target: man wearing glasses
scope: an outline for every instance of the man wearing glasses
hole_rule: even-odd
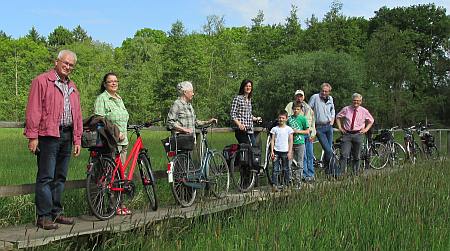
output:
[[[62,216],[63,208],[61,201],[68,170],[68,166],[73,147],[74,156],[80,155],[80,148],[82,129],[82,118],[79,93],[74,83],[69,78],[77,60],[76,54],[68,50],[61,50],[58,55],[54,68],[47,72],[41,74],[32,80],[26,111],[26,122],[24,133],[29,141],[27,150],[37,155],[37,164],[38,168],[35,191],[35,200],[37,216],[36,226],[47,230],[58,228],[58,224],[74,224],[74,219]]]
[[[334,167],[330,167],[329,164],[332,155],[333,133],[333,126],[335,118],[335,110],[332,96],[330,96],[331,89],[331,85],[328,83],[323,83],[321,86],[321,92],[317,94],[312,95],[309,101],[309,105],[313,110],[315,115],[316,135],[325,153],[324,158],[324,165],[326,174],[332,175]]]
[[[355,93],[352,96],[352,105],[344,107],[337,115],[336,123],[339,130],[342,134],[341,153],[340,164],[336,171],[336,175],[340,176],[340,171],[345,169],[350,158],[350,152],[352,157],[352,169],[354,174],[357,174],[359,166],[360,152],[363,140],[364,134],[370,129],[374,122],[374,119],[368,110],[361,106],[362,100],[362,95]]]

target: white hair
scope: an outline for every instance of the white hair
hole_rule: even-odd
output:
[[[193,90],[193,86],[191,82],[189,81],[182,81],[184,82],[180,82],[177,86],[177,90],[180,97],[181,96],[183,95],[185,91],[192,90]]]
[[[332,88],[331,85],[329,83],[325,82],[321,85],[321,89],[325,88],[323,87],[328,87],[330,90],[331,92]]]
[[[352,99],[359,98],[362,100],[362,98],[363,98],[361,94],[357,93],[355,93],[352,95]]]
[[[77,62],[77,57],[75,53],[69,50],[61,50],[58,54],[57,59],[61,60],[63,56],[68,54],[68,55],[72,56],[75,62]]]

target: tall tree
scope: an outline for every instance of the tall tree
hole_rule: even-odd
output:
[[[224,29],[225,25],[225,23],[224,16],[210,15],[208,16],[207,17],[207,22],[204,26],[203,24],[203,30],[205,34],[210,36],[215,35],[222,31]]]
[[[62,26],[58,26],[53,32],[49,34],[48,38],[48,42],[50,46],[57,46],[68,45],[74,42],[74,38],[72,32]]]
[[[72,32],[74,41],[77,42],[92,41],[92,38],[88,35],[87,31],[83,29],[79,24],[78,26],[73,29]]]
[[[28,38],[37,43],[41,43],[45,44],[46,42],[45,37],[40,35],[34,26],[31,27],[33,28],[31,28],[26,36]]]

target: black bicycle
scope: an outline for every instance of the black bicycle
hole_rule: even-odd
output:
[[[423,154],[422,150],[419,145],[415,140],[414,133],[415,128],[416,130],[416,126],[412,126],[407,128],[403,128],[404,134],[405,132],[404,141],[405,149],[408,160],[413,164],[415,164],[419,158],[420,159],[423,155]]]
[[[421,142],[421,144],[424,155],[427,159],[434,160],[438,160],[439,158],[439,152],[435,142],[434,136],[432,135],[428,129],[431,125],[430,124],[426,125],[422,125],[420,122],[419,124],[416,128],[417,133],[418,132]]]
[[[405,149],[404,148],[400,143],[396,142],[395,142],[394,138],[393,131],[399,127],[397,126],[396,126],[389,129],[382,129],[379,134],[375,136],[374,140],[381,143],[385,145],[387,149],[389,157],[388,159],[391,166],[402,165],[404,164],[407,158]]]

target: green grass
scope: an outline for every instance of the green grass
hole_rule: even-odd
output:
[[[27,139],[22,135],[23,129],[11,129],[0,129],[0,142],[2,142],[0,150],[0,185],[14,185],[34,183],[37,171],[36,162],[36,157],[27,151]],[[14,225],[34,222],[35,215],[34,198],[34,194],[29,195],[19,196],[4,198],[0,198],[0,226]],[[143,138],[144,144],[149,150],[149,154],[151,159],[153,170],[166,170],[167,166],[167,159],[162,145],[161,140],[169,135],[169,132],[156,132],[145,130],[141,134]],[[63,201],[65,213],[70,216],[88,214],[88,206],[86,202],[84,189],[65,191],[63,195]],[[89,154],[86,149],[82,149],[82,153],[78,158],[72,157],[70,162],[68,180],[86,179],[86,166]],[[226,144],[230,144],[235,142],[234,133],[208,133],[208,139],[211,147],[221,151]],[[157,195],[161,206],[174,205],[175,203],[166,179],[159,179],[157,182]],[[126,204],[133,209],[140,209],[146,206],[147,201],[141,189],[139,192],[132,200],[127,199]],[[130,149],[135,140],[135,136],[133,136],[130,145]]]
[[[262,249],[373,249],[377,250],[394,249],[424,249],[449,250],[450,245],[449,222],[450,200],[449,195],[450,165],[448,160],[440,165],[426,163],[413,167],[406,167],[388,176],[360,178],[349,184],[350,178],[340,186],[325,187],[309,191],[284,199],[266,202],[191,220],[171,220],[153,225],[148,228],[126,233],[101,236],[102,240],[97,244],[91,240],[86,242],[86,250],[94,244],[103,249],[121,250],[154,249],[208,249]],[[0,150],[0,185],[33,183],[36,175],[35,156],[27,152],[27,140],[23,137],[21,129],[0,129],[0,142],[7,142]],[[35,213],[33,200],[34,194],[0,199],[0,227],[33,222]],[[154,170],[165,170],[167,161],[160,140],[168,135],[168,132],[157,132],[143,131],[144,143],[149,150]],[[63,200],[66,214],[71,216],[89,213],[83,189],[65,191]],[[85,179],[85,167],[88,157],[86,149],[80,157],[71,159],[69,179]],[[157,194],[161,207],[175,204],[166,179],[159,179],[157,185]],[[209,141],[213,148],[221,150],[224,145],[234,143],[235,139],[233,133],[210,133]],[[142,208],[147,203],[142,194],[138,194],[133,200],[126,202],[132,210]],[[60,250],[62,247],[82,245],[69,240],[45,248]],[[321,148],[316,144],[315,150],[318,155]],[[318,179],[322,178],[319,172]]]
[[[59,250],[66,247],[85,249],[90,249],[95,245],[100,250],[450,250],[450,182],[450,162],[435,165],[425,163],[415,166],[402,168],[398,171],[365,178],[348,179],[341,183],[304,191],[285,198],[276,199],[193,219],[174,219],[151,225],[146,228],[124,233],[106,234],[86,241],[72,240],[46,246],[42,250]]]

